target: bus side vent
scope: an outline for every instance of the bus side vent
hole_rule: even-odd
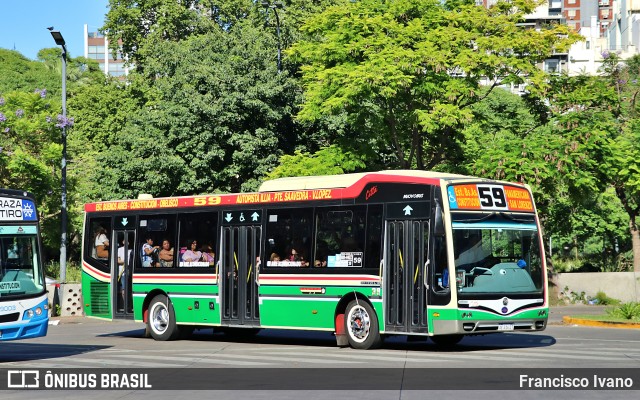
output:
[[[107,315],[110,313],[109,306],[109,284],[101,282],[90,282],[90,298],[92,309],[93,315]]]

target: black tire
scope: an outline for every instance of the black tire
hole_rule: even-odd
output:
[[[348,305],[345,312],[345,316],[344,320],[348,341],[351,347],[357,349],[370,349],[379,347],[382,343],[382,339],[379,332],[379,325],[377,316],[374,310],[369,303],[363,300],[352,300]]]
[[[180,334],[180,330],[176,323],[175,314],[172,303],[169,300],[165,295],[157,295],[150,301],[147,323],[147,328],[152,337],[156,340],[161,341],[165,341],[174,340],[178,338]]]
[[[437,345],[441,347],[452,347],[458,344],[462,339],[465,335],[457,334],[452,334],[450,335],[439,335],[430,337],[433,342]]]

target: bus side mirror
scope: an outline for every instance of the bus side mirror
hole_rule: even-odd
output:
[[[435,203],[434,214],[434,235],[440,237],[444,236],[445,234],[445,229],[443,219],[443,214],[442,209],[437,199]]]

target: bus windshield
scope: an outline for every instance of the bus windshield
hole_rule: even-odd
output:
[[[457,291],[463,298],[465,293],[478,294],[476,293],[504,295],[515,293],[541,293],[544,280],[538,230],[533,216],[516,217],[497,213],[478,215],[458,215],[454,217],[452,225],[453,231],[453,241]]]
[[[17,297],[42,293],[44,289],[44,276],[39,259],[37,227],[33,226],[18,227],[14,226],[0,226],[0,298]]]

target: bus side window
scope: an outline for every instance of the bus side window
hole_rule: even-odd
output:
[[[88,260],[93,266],[105,271],[109,271],[109,258],[111,253],[109,250],[110,245],[109,240],[112,228],[110,217],[91,217],[87,224],[87,230],[84,235],[91,240],[85,240],[85,254],[88,254]]]
[[[217,234],[218,228],[217,213],[205,212],[204,213],[182,214],[178,215],[180,237],[176,243],[176,252],[175,256],[178,267],[185,268],[185,272],[189,272],[188,267],[215,267],[217,243]]]
[[[176,232],[176,215],[172,214],[158,215],[141,217],[139,224],[139,241],[137,251],[138,257],[133,257],[139,262],[141,267],[149,266],[154,267],[172,268],[175,264],[175,254],[176,248],[175,244]],[[174,260],[161,262],[160,252],[165,241],[169,242],[169,250],[173,248]],[[145,249],[156,250],[147,255]],[[151,239],[150,244],[148,239]]]
[[[274,257],[280,258],[280,261],[268,259],[267,267],[281,268],[285,267],[292,268],[302,268],[312,265],[311,253],[312,247],[312,208],[294,208],[292,209],[281,209],[268,211],[268,220],[266,230],[267,243],[266,250],[269,255],[275,253]]]
[[[367,240],[367,206],[355,206],[350,208],[342,207],[338,208],[334,207],[316,208],[316,245],[314,266],[319,267],[340,268],[364,268],[364,258],[365,244]]]

